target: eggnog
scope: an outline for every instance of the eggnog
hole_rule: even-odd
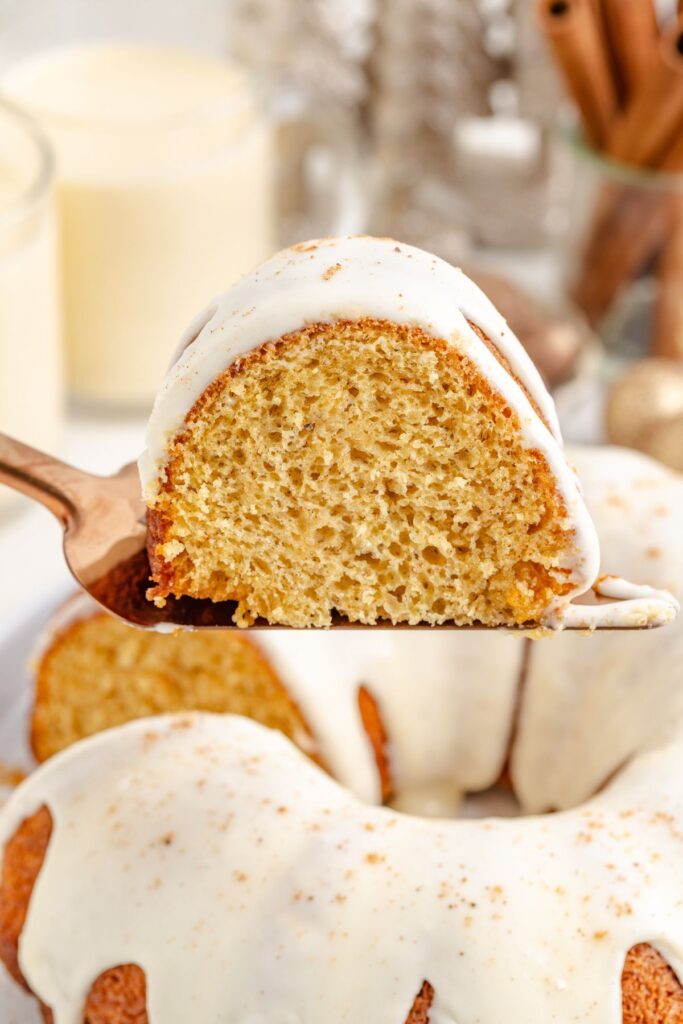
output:
[[[62,431],[62,400],[61,341],[56,237],[49,152],[30,124],[10,108],[0,104],[0,430],[39,448],[55,451],[60,446]],[[0,486],[0,512],[8,506],[11,492]]]
[[[90,44],[42,52],[10,70],[3,83],[7,92],[38,119],[53,142],[57,156],[69,381],[75,394],[86,401],[121,407],[146,405],[158,389],[180,332],[207,300],[264,257],[272,249],[271,166],[268,128],[258,111],[248,77],[238,68],[189,51],[134,45]]]

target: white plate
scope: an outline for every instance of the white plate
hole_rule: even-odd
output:
[[[37,640],[49,619],[66,595],[64,590],[46,596],[37,605],[0,620],[0,761],[3,765],[29,770],[34,766],[28,740],[28,717],[32,700],[32,683],[29,665]]]
[[[0,763],[28,771],[34,766],[28,740],[28,720],[32,697],[32,683],[28,664],[37,639],[45,624],[66,594],[62,591],[41,600],[38,605],[4,619],[0,624]],[[34,1000],[18,987],[0,964],[0,1023],[5,1024],[41,1024],[42,1019]]]

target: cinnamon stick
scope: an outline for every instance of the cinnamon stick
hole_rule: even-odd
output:
[[[670,201],[671,216],[668,236],[658,268],[658,285],[653,344],[653,354],[664,357],[683,360],[683,198]]]
[[[683,131],[680,131],[663,158],[659,168],[662,170],[671,173],[679,173],[683,172]]]
[[[653,0],[542,0],[539,4],[539,19],[568,89],[577,104],[587,141],[620,161],[672,172],[683,172],[683,0],[678,0],[679,15],[665,32],[660,36]],[[661,296],[656,325],[658,352],[683,358],[683,300],[677,301],[683,287],[683,199],[678,209],[674,231],[672,219],[678,203],[668,192],[616,180],[603,185],[598,195],[573,294],[592,324],[599,322],[626,285],[660,256]]]
[[[630,102],[645,84],[652,65],[656,59],[659,36],[656,14],[652,0],[602,0],[602,9],[611,50],[622,87],[624,102]]]
[[[617,88],[611,65],[608,45],[594,0],[538,0],[538,18],[569,92],[577,104],[585,137],[597,149],[606,141],[618,104]]]
[[[644,85],[636,95],[626,111],[617,120],[608,142],[608,151],[617,159],[642,166],[659,166],[683,128],[683,16],[662,35],[657,51],[657,58],[652,64]]]
[[[679,352],[678,345],[666,340],[681,335],[675,325],[677,317],[672,282],[678,280],[683,289],[683,277],[679,276],[680,264],[673,256],[679,250],[679,242],[672,236],[683,231],[683,225],[675,215],[677,200],[672,196],[668,208],[666,193],[643,189],[644,200],[642,224],[635,223],[631,214],[627,229],[619,225],[620,218],[627,216],[629,198],[637,187],[613,183],[604,187],[598,197],[592,223],[586,239],[583,264],[575,286],[576,295],[593,323],[599,321],[613,299],[628,282],[628,278],[621,282],[617,280],[618,266],[625,275],[633,273],[632,267],[644,268],[658,256],[660,245],[670,249],[669,255],[661,263],[659,272],[665,282],[658,301],[666,304],[657,312],[654,328],[656,350],[663,351],[672,347]],[[683,173],[683,130],[679,130],[660,159],[658,169],[668,173]],[[618,260],[608,254],[617,239],[627,248]],[[650,223],[649,205],[662,207],[654,215],[654,223]],[[600,263],[610,257],[610,271],[606,276]],[[627,238],[627,230],[634,232]]]
[[[597,325],[627,284],[653,260],[666,240],[670,223],[670,209],[667,195],[614,184],[614,198],[611,211],[602,217],[598,229],[590,234],[584,250],[579,273],[573,288],[573,297],[591,324]]]

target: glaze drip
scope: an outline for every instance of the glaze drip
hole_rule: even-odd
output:
[[[32,899],[20,946],[20,966],[30,985],[54,1011],[56,1024],[78,1024],[92,980],[115,963],[136,963],[146,972],[150,1018],[169,1024],[186,1024],[187,1020],[319,1024],[366,1020],[395,1024],[403,1020],[426,977],[434,989],[432,1024],[498,1024],[502,1019],[528,1024],[575,1020],[598,1024],[620,1021],[620,973],[629,948],[649,939],[681,976],[683,969],[683,884],[680,869],[683,788],[676,774],[683,755],[681,721],[674,723],[603,792],[583,807],[544,818],[429,821],[362,804],[313,766],[282,737],[242,718],[193,714],[137,722],[91,739],[50,760],[16,792],[0,819],[3,842],[25,817],[46,803],[54,820],[52,839]]]

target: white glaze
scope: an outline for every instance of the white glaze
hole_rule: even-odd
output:
[[[466,317],[479,326],[503,354],[538,405],[557,442],[562,441],[554,404],[526,351],[485,295],[462,271],[424,251],[392,240],[362,236],[316,240],[280,251],[217,298],[192,321],[181,340],[170,369],[154,405],[146,435],[147,449],[139,461],[145,496],[154,496],[166,456],[167,446],[206,387],[234,361],[264,343],[309,324],[368,316],[419,327],[466,350],[527,422],[539,420],[520,389],[467,324]],[[341,268],[330,276],[325,273],[338,264]]]
[[[348,635],[328,632],[267,631],[253,636],[297,703],[310,727],[324,760],[334,777],[364,801],[381,802],[380,782],[372,748],[365,733],[358,708],[358,687],[364,685],[376,700],[386,732],[394,791],[398,794],[413,792],[413,806],[432,801],[431,787],[446,783],[456,792],[477,792],[494,784],[502,770],[508,747],[523,649],[518,639],[499,634],[483,645],[479,634],[391,633],[376,631]]]
[[[665,629],[651,632],[607,633],[586,637],[570,633],[533,644],[511,768],[515,788],[522,804],[531,811],[568,807],[587,798],[669,721],[683,710],[683,619],[679,618]],[[582,479],[587,505],[598,530],[605,565],[683,598],[683,477],[634,451],[612,447],[572,449],[569,454]]]
[[[593,630],[614,628],[631,629],[668,625],[676,619],[679,609],[679,603],[669,592],[646,585],[638,585],[611,574],[600,577],[595,583],[593,589],[596,597],[615,600],[593,604],[569,604],[544,617],[543,624],[556,629],[568,628]]]
[[[241,1024],[331,1024],[365,1021],[402,1024],[425,978],[436,988],[429,1024],[547,1024],[551,1021],[620,1024],[620,973],[627,951],[639,941],[651,941],[683,977],[683,878],[680,867],[683,796],[681,722],[671,726],[604,792],[582,808],[543,818],[431,822],[364,805],[318,771],[281,736],[235,717],[191,715],[138,722],[96,737],[49,761],[15,793],[0,818],[0,840],[5,841],[24,817],[46,803],[55,821],[52,840],[31,901],[20,944],[20,965],[30,985],[55,1012],[55,1024],[80,1024],[85,997],[95,977],[115,964],[137,962],[146,972],[150,1021],[177,1024],[193,1021]]]
[[[207,386],[227,367],[259,345],[309,324],[368,316],[419,327],[464,352],[518,416],[524,442],[543,454],[556,480],[576,535],[562,567],[570,569],[573,589],[559,604],[588,589],[596,577],[599,560],[597,537],[582,500],[575,475],[564,458],[555,406],[527,352],[480,289],[460,270],[430,254],[386,238],[352,237],[314,241],[281,251],[218,298],[193,322],[180,344],[179,351],[156,400],[147,428],[146,449],[139,462],[145,499],[152,502],[163,474],[168,445]],[[478,326],[498,348],[547,421],[543,423],[524,391],[469,325],[468,320]]]

